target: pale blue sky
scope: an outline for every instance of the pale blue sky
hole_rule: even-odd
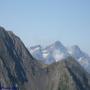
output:
[[[62,42],[64,45],[69,46],[75,44],[79,45],[81,48],[82,49],[90,54],[90,0],[1,0],[0,3],[0,25],[5,27],[6,29],[11,30],[19,36],[23,41],[26,45],[26,46],[40,44],[45,45],[43,46],[48,45],[48,44],[58,40]]]

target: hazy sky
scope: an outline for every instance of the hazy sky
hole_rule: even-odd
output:
[[[82,49],[90,54],[90,0],[0,0],[0,25],[5,27],[6,29],[11,30],[19,36],[23,41],[26,45],[26,46],[40,44],[45,45],[43,46],[48,45],[48,44],[58,40],[62,42],[64,45],[69,46],[75,44],[79,45],[81,48]]]

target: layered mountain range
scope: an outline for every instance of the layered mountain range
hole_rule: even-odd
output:
[[[71,56],[81,64],[86,70],[86,71],[90,73],[90,58],[88,54],[82,51],[79,47],[80,46],[74,45],[68,48],[63,45],[60,41],[56,41],[56,42],[44,48],[43,48],[39,45],[32,47],[30,47],[29,51],[31,52],[32,56],[36,58],[36,60],[41,60],[43,63],[50,64],[54,62],[57,62],[61,60],[66,59],[66,58]]]
[[[55,62],[49,65],[47,64],[42,63],[41,61],[42,56],[40,56],[40,60],[39,59],[39,54],[38,56],[38,60],[35,59],[35,57],[33,57],[23,43],[20,38],[16,36],[13,32],[9,31],[7,31],[2,27],[0,27],[0,90],[5,90],[3,89],[7,88],[7,90],[14,90],[12,87],[16,88],[15,90],[90,90],[90,74],[86,72],[82,66],[72,57],[67,55],[68,52],[65,52],[62,47],[62,50],[63,52],[67,58],[61,58],[64,60],[58,60],[58,58],[54,58],[59,62]],[[50,52],[52,52],[52,50],[47,48],[50,48],[48,47],[43,51],[45,52],[44,53],[48,52],[46,51],[45,50],[47,50]],[[51,61],[54,60],[53,56],[51,60]],[[55,52],[61,53],[56,50]],[[63,53],[62,55],[60,57],[64,57],[63,56]],[[40,45],[39,48],[41,48]],[[31,48],[34,49],[34,48],[35,47]],[[59,55],[55,55],[57,57],[57,56]],[[58,44],[57,47],[58,49]],[[38,51],[38,48],[37,49]]]

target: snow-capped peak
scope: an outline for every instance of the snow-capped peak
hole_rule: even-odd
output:
[[[34,46],[30,47],[31,50],[37,49],[41,49],[42,47],[39,45]]]
[[[53,47],[54,45],[56,49],[57,48],[64,47],[62,43],[59,41],[55,41],[57,42],[53,43]]]
[[[53,62],[56,62],[60,60],[67,58],[69,55],[65,46],[60,41],[56,41],[56,42],[48,46],[45,48],[44,49],[41,49],[41,46],[40,46],[40,50],[37,50],[37,48],[35,48],[35,50],[32,50],[32,51],[35,51],[33,52],[34,56],[38,56],[38,57],[41,56],[42,53],[43,60],[46,60],[46,63],[48,62],[49,64]],[[36,51],[35,50],[36,50]],[[45,61],[44,61],[45,62]]]
[[[46,49],[49,49],[47,50],[52,49],[66,49],[64,45],[59,41],[55,41],[54,43],[46,47]]]
[[[33,56],[38,60],[42,60],[43,62],[47,64],[51,64],[51,63],[59,61],[64,59],[68,57],[69,56],[71,56],[75,58],[89,73],[90,71],[90,59],[89,55],[82,51],[79,47],[80,46],[74,45],[69,48],[67,48],[59,41],[57,41],[52,44],[43,49],[42,48],[40,45],[36,45],[36,46],[30,48],[30,51]]]
[[[90,58],[88,54],[82,51],[79,47],[80,46],[75,45],[73,46],[68,49],[68,53],[76,59],[86,70],[87,71],[90,73]]]
[[[68,49],[72,52],[80,52],[81,53],[82,52],[79,47],[80,46],[74,45],[72,46]]]
[[[68,49],[69,54],[71,54],[74,58],[78,59],[85,56],[85,53],[78,47],[80,46],[74,45],[69,48]]]
[[[30,50],[29,48],[31,55],[32,53],[32,56],[38,60],[43,60],[42,51],[42,47],[39,45],[35,45],[37,46],[30,47]]]

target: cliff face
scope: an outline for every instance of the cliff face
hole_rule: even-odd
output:
[[[44,65],[35,60],[34,59],[28,51],[27,49],[22,42],[16,35],[11,32],[6,32],[4,28],[0,27],[0,82],[1,86],[6,87],[16,87],[20,89],[21,90],[90,90],[90,76],[76,61],[72,58],[71,57],[56,63],[54,63],[48,66],[46,65]]]
[[[0,67],[1,65],[0,72],[1,70],[0,74],[1,78],[0,76],[1,82],[0,80],[1,84],[2,85],[3,85],[7,87],[8,86],[10,86],[18,84],[18,85],[23,84],[26,80],[27,82],[27,78],[24,65],[23,62],[23,61],[20,54],[22,53],[20,52],[18,52],[21,46],[20,47],[20,43],[19,43],[18,43],[19,39],[19,37],[18,39],[15,35],[14,38],[11,38],[10,34],[9,36],[9,32],[7,32],[2,28],[0,28],[0,63],[1,61],[0,65],[1,63]],[[19,44],[17,45],[16,45],[17,43]],[[17,38],[17,42],[16,40]],[[17,49],[18,47],[18,51]]]
[[[28,76],[29,78],[28,74],[30,73],[29,71],[31,70],[29,70],[31,66],[30,64],[32,64],[32,61],[34,63],[32,56],[31,56],[26,48],[19,38],[12,33],[13,32],[8,32],[4,30],[5,29],[1,27],[0,30],[0,79],[1,85],[3,85],[5,87],[10,87],[14,85],[20,86],[20,87],[24,85],[27,81],[28,83]]]

